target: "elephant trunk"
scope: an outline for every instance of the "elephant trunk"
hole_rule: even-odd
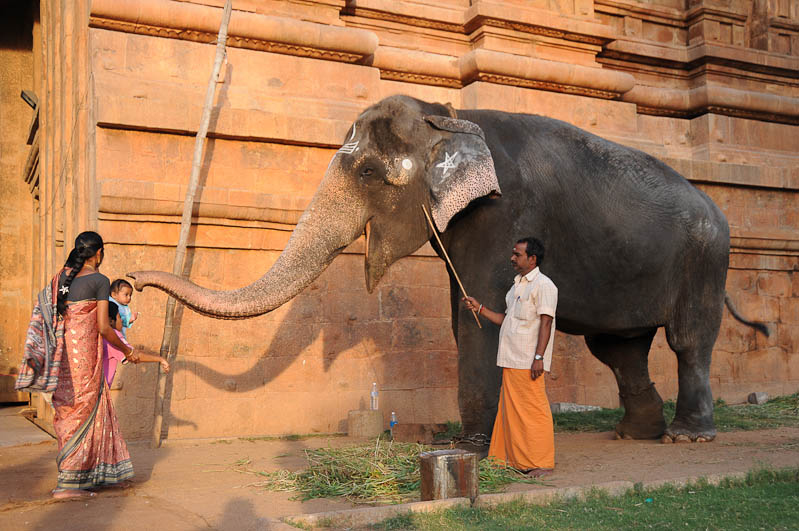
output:
[[[298,294],[322,273],[334,258],[348,245],[363,233],[366,222],[366,215],[363,203],[346,183],[346,179],[336,169],[330,168],[310,204],[301,217],[285,248],[272,267],[260,278],[248,286],[236,290],[224,291],[206,289],[173,274],[156,271],[141,271],[127,274],[135,280],[135,288],[140,291],[147,286],[155,287],[169,294],[196,312],[212,317],[223,319],[243,319],[265,314],[277,308]]]

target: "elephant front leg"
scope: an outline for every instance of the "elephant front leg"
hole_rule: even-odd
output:
[[[648,371],[648,354],[656,329],[643,336],[632,338],[626,338],[604,334],[585,336],[586,345],[596,357],[611,368],[618,383],[619,393],[625,412],[624,416],[615,429],[618,438],[633,439],[648,439],[660,437],[664,433],[666,426],[662,410],[663,402],[650,379]]]
[[[490,330],[476,331],[477,327],[467,321],[466,325],[461,321],[458,345],[459,355],[459,379],[458,400],[464,436],[484,435],[490,438],[496,414],[501,378],[501,371],[496,365],[496,334]]]

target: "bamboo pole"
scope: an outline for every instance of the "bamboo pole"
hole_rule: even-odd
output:
[[[205,141],[209,125],[217,81],[224,57],[229,22],[232,10],[232,0],[226,0],[217,41],[216,54],[206,93],[202,116],[196,137],[190,179],[184,202],[179,239],[173,265],[173,274],[182,275],[193,211],[194,203],[204,151]],[[163,423],[167,376],[161,369],[159,364],[159,376],[156,390],[154,418],[151,441],[151,445],[156,448],[161,446],[161,433]],[[173,297],[169,297],[166,305],[164,329],[160,351],[161,356],[167,358],[171,365],[177,355],[173,348],[173,323],[176,301]]]
[[[447,252],[442,243],[435,228],[431,218],[425,206],[422,203],[421,207],[433,233],[445,258],[451,269],[464,297],[468,297],[465,289],[449,257]],[[474,309],[471,310],[479,328],[482,328],[479,318]]]

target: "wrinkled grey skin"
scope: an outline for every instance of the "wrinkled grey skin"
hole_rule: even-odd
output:
[[[486,110],[458,110],[457,117],[480,127],[457,134],[433,125],[428,116],[450,117],[450,108],[396,95],[368,108],[356,121],[344,144],[358,142],[357,151],[337,153],[287,246],[273,267],[252,285],[231,292],[207,290],[169,274],[149,271],[132,273],[137,290],[155,285],[196,311],[217,318],[248,318],[268,312],[290,300],[312,282],[346,246],[367,231],[366,288],[371,292],[392,262],[413,252],[433,237],[419,204],[433,211],[444,245],[469,293],[492,309],[503,311],[505,294],[515,276],[508,260],[516,239],[530,235],[540,238],[548,250],[541,268],[558,286],[557,328],[565,333],[583,335],[592,353],[613,370],[626,413],[616,430],[623,437],[650,438],[666,434],[672,439],[711,440],[716,436],[709,376],[711,353],[722,320],[729,249],[729,230],[725,217],[710,199],[673,170],[647,154],[602,139],[563,122],[545,117]],[[459,351],[459,406],[466,433],[490,433],[497,406],[500,373],[495,364],[499,328],[490,326],[478,329],[470,313],[459,303],[460,292],[452,279],[453,328]],[[441,162],[465,141],[473,152],[484,134],[503,196],[489,199],[492,182],[464,199],[457,183],[442,181]],[[665,327],[668,342],[678,358],[679,391],[675,421],[666,429],[661,400],[648,374],[648,352],[657,327]],[[457,179],[473,179],[484,170],[460,169]],[[452,204],[459,210],[450,220]],[[410,159],[410,171],[401,163]]]

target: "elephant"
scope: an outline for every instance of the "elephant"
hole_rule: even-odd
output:
[[[514,277],[508,257],[518,237],[536,236],[548,251],[542,269],[559,287],[556,328],[566,334],[583,335],[589,351],[614,372],[625,414],[615,429],[619,437],[706,441],[716,438],[709,375],[712,349],[718,335],[725,303],[738,320],[767,334],[766,325],[745,320],[735,310],[725,291],[729,254],[729,228],[725,217],[712,200],[666,164],[643,152],[604,139],[562,121],[543,116],[487,110],[456,110],[449,104],[431,103],[397,94],[366,108],[352,125],[279,258],[262,277],[246,287],[229,291],[210,290],[165,272],[143,271],[129,273],[138,291],[150,285],[164,291],[195,311],[214,318],[239,319],[262,315],[286,303],[311,283],[345,247],[365,233],[365,282],[371,293],[392,263],[430,242],[439,256],[448,255],[471,294],[492,308],[504,308],[504,296]],[[497,407],[500,373],[496,365],[497,327],[479,328],[463,305],[450,267],[452,327],[458,349],[459,409],[465,434],[490,433]],[[678,361],[678,393],[675,418],[667,428],[662,411],[663,402],[648,374],[648,355],[656,330],[662,326]],[[430,212],[441,241],[439,246],[422,205]]]

